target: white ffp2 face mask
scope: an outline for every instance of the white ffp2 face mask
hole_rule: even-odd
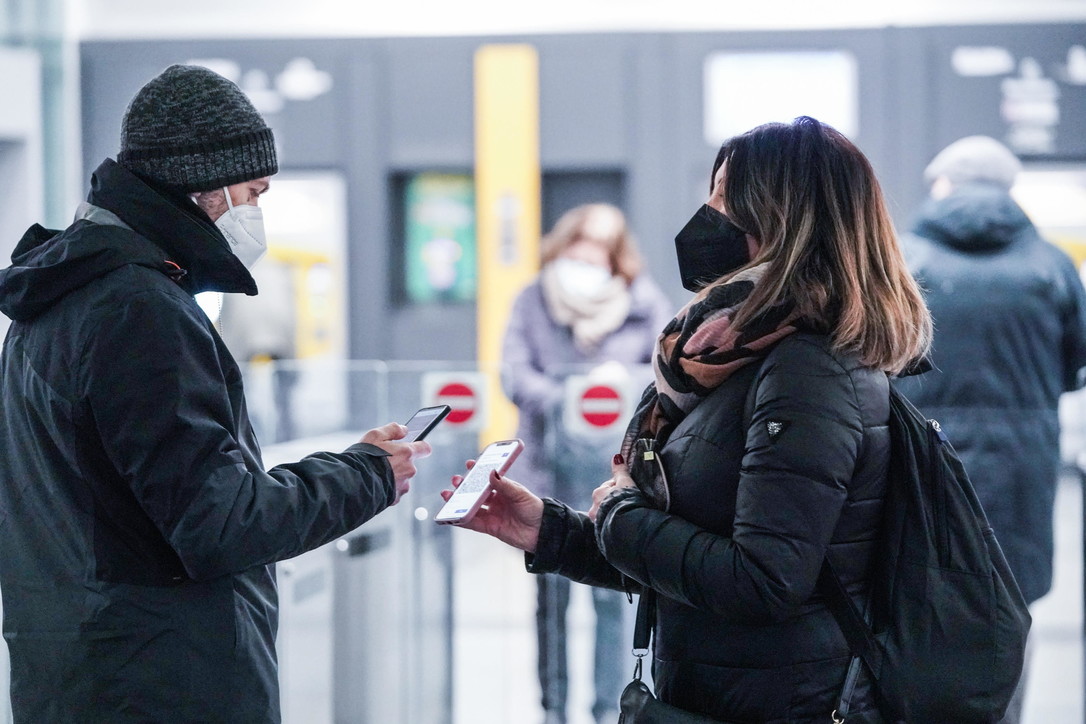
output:
[[[567,294],[586,299],[593,299],[602,293],[613,277],[607,269],[600,266],[576,259],[560,257],[552,262],[558,283]]]
[[[229,190],[224,188],[228,210],[215,223],[228,242],[232,251],[247,268],[251,268],[266,252],[267,247],[262,212],[258,206],[248,205],[233,206]]]

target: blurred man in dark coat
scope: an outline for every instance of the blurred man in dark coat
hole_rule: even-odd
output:
[[[911,268],[924,289],[935,324],[932,371],[897,383],[924,413],[939,420],[965,464],[1027,602],[1034,602],[1051,588],[1053,559],[1053,506],[1060,462],[1058,404],[1061,393],[1081,387],[1080,371],[1086,364],[1086,294],[1074,265],[1064,252],[1041,238],[1033,224],[1009,193],[1022,166],[1012,152],[994,139],[974,135],[951,144],[936,156],[924,173],[932,194],[903,244]],[[1018,722],[1025,677],[1004,721]]]

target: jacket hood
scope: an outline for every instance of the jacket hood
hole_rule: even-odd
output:
[[[80,219],[63,231],[50,230],[36,224],[25,233],[12,254],[12,266],[0,271],[0,311],[19,322],[37,316],[70,292],[124,265],[135,264],[152,268],[172,277],[190,294],[209,291],[256,293],[256,283],[212,222],[193,203],[191,210],[166,195],[109,159],[93,173],[89,203],[112,212],[132,229]]]
[[[1005,190],[989,184],[972,184],[961,187],[944,199],[928,201],[921,209],[912,231],[919,236],[965,250],[979,250],[1002,248],[1014,241],[1022,231],[1031,227],[1031,222],[1023,211]]]
[[[121,227],[101,227],[86,221],[79,221],[61,233],[35,224],[23,236],[12,255],[12,266],[0,271],[0,310],[15,321],[25,321],[43,312],[68,293],[121,266],[132,263],[167,270],[163,254],[152,245],[141,241],[134,233]]]

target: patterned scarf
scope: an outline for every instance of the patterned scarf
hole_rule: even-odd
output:
[[[653,362],[656,380],[646,391],[626,435],[622,450],[628,460],[636,438],[653,438],[658,449],[666,441],[672,431],[699,403],[737,370],[765,356],[779,340],[796,331],[795,315],[789,307],[776,307],[752,320],[740,331],[731,326],[731,322],[764,273],[767,265],[761,264],[743,272],[726,283],[712,287],[694,297],[664,329],[656,343]]]
[[[622,277],[614,276],[596,296],[589,298],[569,294],[558,280],[553,264],[545,266],[540,275],[543,297],[551,317],[561,325],[570,327],[575,345],[581,352],[592,355],[606,337],[621,327],[627,319],[631,310],[632,298],[628,285]]]

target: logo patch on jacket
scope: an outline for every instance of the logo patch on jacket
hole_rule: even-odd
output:
[[[786,421],[771,420],[766,422],[766,429],[768,434],[771,439],[776,439],[787,427],[789,423]]]

